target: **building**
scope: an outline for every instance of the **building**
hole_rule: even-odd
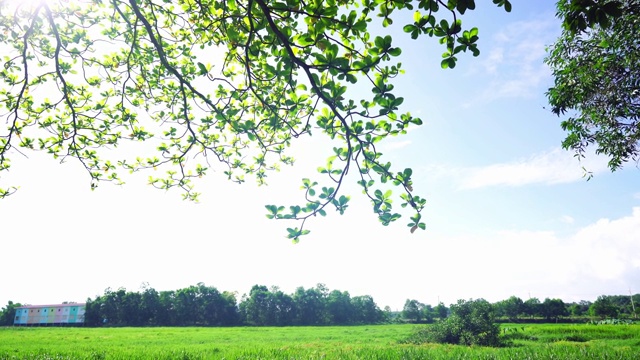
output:
[[[84,319],[86,303],[71,303],[69,304],[45,305],[33,305],[17,307],[14,320],[14,325],[57,325],[72,324],[79,325],[84,323]]]

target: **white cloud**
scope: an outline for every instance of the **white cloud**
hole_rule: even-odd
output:
[[[640,244],[636,235],[640,233],[640,207],[635,207],[630,216],[614,220],[602,219],[580,230],[572,240],[575,247],[577,260],[582,259],[583,272],[590,272],[598,278],[604,280],[618,280],[631,270],[640,271]]]
[[[406,140],[402,141],[396,141],[390,142],[386,144],[383,146],[385,150],[395,150],[407,147],[407,146],[411,145],[412,142],[409,140]]]
[[[471,234],[454,239],[446,238],[436,241],[436,248],[442,243],[455,250],[439,254],[439,259],[432,258],[433,264],[424,265],[424,273],[436,272],[447,269],[446,281],[429,284],[439,293],[448,295],[448,301],[476,296],[489,296],[490,301],[501,300],[513,295],[525,298],[529,296],[538,298],[557,297],[565,301],[592,300],[603,294],[624,294],[631,287],[632,291],[639,292],[640,268],[640,243],[636,235],[640,233],[640,207],[635,207],[630,215],[616,219],[601,219],[567,236],[562,236],[553,231],[509,230],[482,236]],[[452,264],[448,269],[441,264]]]
[[[548,68],[543,62],[546,52],[546,46],[552,43],[558,35],[559,24],[551,14],[535,20],[516,22],[508,25],[494,36],[491,43],[492,47],[488,51],[489,55],[482,63],[485,70],[490,78],[481,96],[474,101],[488,101],[503,98],[515,98],[530,97],[540,94],[539,87],[549,78],[550,72]]]
[[[524,98],[531,97],[538,94],[536,90],[543,81],[551,74],[546,66],[530,66],[524,65],[515,77],[506,79],[505,78],[493,80],[485,90],[482,97],[487,100],[492,100],[500,98]]]
[[[491,186],[520,186],[537,183],[549,184],[566,183],[582,180],[585,174],[583,167],[594,174],[602,172],[607,170],[607,160],[592,153],[580,162],[577,161],[572,152],[559,149],[554,149],[547,152],[536,154],[531,157],[510,162],[494,164],[481,167],[458,169],[454,172],[458,178],[460,189],[473,189]]]
[[[565,215],[561,217],[560,221],[567,224],[573,224],[575,221],[576,220],[572,217],[568,215]]]
[[[484,60],[483,65],[486,71],[490,74],[497,74],[498,65],[503,62],[504,56],[504,49],[499,47],[490,50],[489,55],[485,61]]]

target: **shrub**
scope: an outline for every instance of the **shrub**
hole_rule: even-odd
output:
[[[423,343],[427,342],[436,343],[444,343],[465,345],[496,346],[500,346],[500,332],[499,325],[495,323],[495,316],[493,306],[487,301],[483,299],[475,300],[460,300],[455,304],[451,305],[451,315],[447,318],[434,324],[420,329],[409,338],[405,342],[414,343]]]

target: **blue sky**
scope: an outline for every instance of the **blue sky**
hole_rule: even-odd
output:
[[[602,294],[640,293],[640,173],[634,163],[615,173],[608,172],[605,159],[591,154],[581,163],[559,146],[564,136],[559,124],[561,120],[547,111],[544,93],[553,81],[543,61],[545,49],[561,32],[553,1],[514,1],[512,14],[484,3],[463,18],[465,25],[480,27],[480,57],[462,56],[455,70],[443,70],[439,67],[441,48],[430,39],[412,40],[393,27],[394,41],[404,50],[400,59],[407,73],[396,81],[396,92],[406,98],[402,109],[422,117],[424,125],[382,144],[382,151],[398,170],[412,166],[416,191],[429,200],[424,214],[428,230],[409,234],[405,218],[387,228],[379,225],[366,200],[351,183],[346,189],[352,196],[352,204],[344,216],[333,214],[309,223],[310,234],[295,245],[285,238],[286,223],[266,220],[264,205],[300,200],[299,179],[314,176],[315,168],[324,163],[325,144],[320,138],[302,139],[293,149],[297,165],[270,176],[269,186],[259,188],[250,183],[240,186],[226,182],[221,172],[211,174],[196,185],[203,194],[200,204],[181,202],[179,193],[158,191],[146,185],[146,174],[128,176],[124,187],[103,184],[95,191],[89,191],[89,178],[74,161],[61,164],[41,154],[29,154],[29,160],[15,155],[12,170],[1,177],[2,184],[18,184],[21,190],[0,203],[3,255],[0,267],[0,305],[10,300],[31,304],[81,301],[102,293],[106,287],[137,290],[143,282],[161,291],[203,282],[223,290],[238,291],[239,297],[255,284],[275,285],[290,293],[298,286],[309,287],[319,283],[357,295],[371,294],[379,305],[400,309],[408,297],[435,305],[439,299],[447,305],[461,298],[485,298],[494,302],[510,296],[593,300]],[[583,166],[595,174],[589,182],[583,178]]]

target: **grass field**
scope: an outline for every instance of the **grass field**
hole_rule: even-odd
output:
[[[415,325],[391,325],[346,327],[218,328],[0,328],[0,359],[212,359],[635,359],[640,359],[640,325],[591,325],[503,324],[502,330],[508,345],[500,348],[488,348],[430,344],[422,345],[400,344],[401,340],[406,338],[414,331]]]

